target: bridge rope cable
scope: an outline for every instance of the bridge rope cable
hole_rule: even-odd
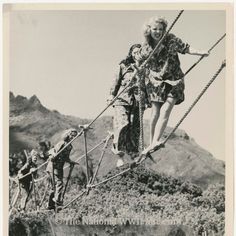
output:
[[[12,209],[13,208],[15,204],[17,199],[18,199],[20,185],[19,187],[19,178],[15,179],[16,178],[9,177],[9,179],[11,182],[11,183],[15,182],[17,185],[17,189],[18,189],[16,193],[14,194],[13,199],[13,204],[10,204],[13,206],[9,207]],[[87,154],[91,153],[93,151],[103,144],[106,143],[108,138],[110,139],[113,134],[109,133],[105,139],[104,139],[87,152]],[[34,179],[34,184],[35,184],[49,177],[48,174],[46,174],[40,178]],[[42,198],[40,202],[39,207],[41,207],[46,196],[49,186],[47,186],[45,190]],[[81,159],[85,157],[85,154],[81,155],[76,161],[78,163]],[[64,169],[65,169],[71,166],[69,165],[68,165],[63,168]],[[50,183],[46,184],[49,185],[49,184]]]
[[[89,154],[100,146],[104,143],[105,143],[107,138],[104,139],[99,143],[92,148],[88,151],[87,150],[87,154]],[[74,161],[77,163],[78,163],[86,156],[84,153],[83,155],[79,157],[79,158]],[[68,169],[66,168],[70,167],[70,165],[66,165],[63,169]]]
[[[146,60],[140,67],[142,68],[146,66],[146,65],[157,51],[160,46],[166,37],[172,29],[175,24],[180,17],[184,11],[185,10],[181,10],[174,20],[169,28],[164,34],[157,44],[153,51],[150,54]]]
[[[200,99],[210,86],[215,80],[220,73],[226,65],[226,62],[224,61],[223,60],[222,64],[215,74],[203,89],[191,105],[188,109],[183,116],[176,125],[166,138],[163,142],[163,144],[165,144],[176,130],[179,126],[184,120],[190,112]]]
[[[18,182],[18,180],[20,180],[31,174],[30,172],[26,174],[20,177],[20,179],[17,175],[15,178],[10,177],[9,179],[13,181]],[[97,148],[103,144],[105,139],[103,139],[103,140],[90,150],[89,149],[88,154],[93,151]],[[35,167],[35,171],[39,170],[40,169],[47,164],[50,160],[49,158],[47,161],[46,161],[36,168]],[[79,134],[68,143],[69,144],[84,133],[83,132],[82,130]],[[64,149],[64,148],[68,146],[69,145],[65,145],[60,151],[59,150],[55,156],[59,155]],[[84,154],[75,161],[78,162],[83,158],[85,157],[85,154]],[[68,165],[63,168],[65,169],[67,168],[71,165]],[[38,182],[37,179],[36,181]]]
[[[185,73],[182,79],[186,77],[186,76],[193,68],[197,66],[200,61],[206,57],[202,56],[185,72]],[[226,35],[225,33],[224,35],[219,38],[212,46],[208,51],[209,52],[211,52],[222,40]],[[94,148],[87,152],[89,153],[96,149],[98,147],[103,143],[104,143],[106,139],[103,140],[103,141],[98,144]],[[77,159],[76,162],[77,162],[81,161],[79,160],[85,157],[85,153],[84,155]],[[37,182],[42,180],[47,177],[45,176],[40,179],[35,180],[35,182]],[[10,180],[16,182],[17,184],[17,180],[11,177],[9,177]],[[44,163],[40,166],[37,169],[41,168],[43,165],[47,163],[48,162]],[[65,169],[67,168],[71,165],[68,165],[63,168]],[[141,130],[141,126],[140,124],[140,128]],[[23,178],[25,177],[24,175]]]
[[[226,64],[223,63],[221,68],[218,70],[214,76],[205,87],[194,102],[187,111],[182,118],[177,124],[170,134],[168,136],[163,143],[164,144],[167,142],[171,135],[175,132],[178,127],[183,121],[202,96],[213,82]],[[95,187],[112,179],[129,171],[132,168],[129,168],[115,175],[99,183],[92,185],[89,186],[89,188],[91,188]],[[185,77],[200,61],[205,57],[201,57],[198,61],[191,66],[185,73],[183,77]],[[207,51],[210,52],[225,36],[227,34],[225,34]],[[74,202],[80,195],[73,200]],[[155,152],[157,150],[153,150],[151,153]],[[68,203],[63,209],[69,205]],[[86,192],[87,191],[83,192],[81,196]],[[144,161],[145,159],[141,160]]]
[[[217,77],[226,65],[225,61],[223,61],[221,66],[220,67],[211,79],[200,93],[193,103],[184,115],[182,119],[180,120],[176,126],[164,141],[166,143],[170,137],[176,130],[177,128],[187,116],[190,112],[194,106],[195,106],[202,96],[213,82],[214,82]],[[103,184],[113,179],[126,173],[132,169],[134,168],[132,167],[128,167],[128,168],[110,177],[95,184],[94,184],[87,186],[88,190],[87,191],[98,186]],[[77,196],[71,201],[65,205],[62,209],[64,209],[67,207],[76,200],[83,195],[86,191],[84,191]],[[149,154],[145,156],[145,158],[141,159],[140,162],[136,163],[135,166],[135,167],[139,165],[146,160],[146,159],[150,154],[148,153]],[[151,150],[150,153],[157,151],[158,150]]]
[[[100,157],[99,161],[96,167],[95,173],[94,173],[93,177],[88,185],[87,184],[87,188],[81,193],[77,196],[64,206],[63,207],[62,209],[64,209],[75,201],[80,197],[84,195],[85,193],[88,194],[91,188],[89,187],[88,186],[92,185],[93,184],[95,180],[100,166],[106,150],[109,140],[112,138],[113,134],[110,134],[110,136],[108,136],[104,145],[103,150]]]
[[[180,11],[180,12],[174,20],[170,27],[165,33],[152,52],[149,56],[143,63],[140,67],[140,68],[144,68],[145,66],[150,60],[160,46],[161,44],[168,34],[173,27],[174,25],[182,14],[183,12],[183,10]],[[140,79],[139,82],[139,91],[140,101],[139,108],[140,127],[140,142],[139,147],[142,151],[143,149],[143,111],[140,111],[141,109],[141,94],[140,83]],[[118,97],[129,87],[132,82],[132,79],[123,90],[115,97],[113,99],[101,113],[100,112],[96,118],[88,124],[88,127],[94,123],[107,108],[111,106]],[[137,70],[134,73],[133,77],[134,79],[137,75],[139,71],[139,69],[135,69]]]
[[[210,86],[215,80],[226,65],[225,61],[224,60],[221,66],[214,75],[201,92],[192,104],[187,111],[168,136],[163,143],[164,144],[165,144],[178,127],[183,121],[187,116],[200,99]],[[125,173],[129,171],[134,168],[129,167],[129,168],[126,169],[119,173],[95,184],[89,185],[87,187],[87,189],[86,189],[77,196],[63,207],[61,210],[65,209],[66,208],[75,201],[82,196],[91,189],[96,187],[113,179],[124,174]],[[143,159],[138,163],[135,165],[137,166],[146,160],[147,156],[146,154],[146,157]],[[150,151],[151,154],[156,151],[158,150],[152,150],[154,151]],[[190,71],[189,69],[185,75]],[[222,38],[218,41],[218,42],[222,40]],[[191,69],[193,68],[192,66]]]
[[[183,10],[182,10],[175,19],[168,31],[164,34],[162,38],[156,46],[153,51],[140,67],[143,68],[148,62],[154,54],[166,36],[170,31],[176,22],[183,12]],[[115,100],[119,97],[121,93],[125,91],[128,87],[132,81],[114,98],[100,114],[92,121],[88,124],[87,128],[91,126],[99,117],[106,109],[112,105]],[[84,129],[74,137],[68,144],[55,155],[56,156],[61,152],[71,143],[78,137],[83,133],[85,133],[85,131]],[[109,178],[106,182],[112,178],[114,178],[130,170],[132,168],[128,168],[128,169],[121,172],[114,176]],[[141,124],[142,124],[142,120],[140,123],[140,132],[142,132],[143,128]],[[133,76],[134,78],[137,74],[138,70],[136,70]],[[97,184],[95,185],[91,185],[90,188],[93,187],[97,186]],[[140,98],[140,104],[141,102],[141,96]],[[141,143],[141,149],[142,147],[142,141]],[[101,184],[104,182],[102,181],[100,184]],[[141,137],[142,133],[141,133],[140,137]],[[85,157],[87,154],[86,152]],[[45,164],[44,162],[43,164]],[[25,177],[24,175],[23,177]],[[140,139],[141,141],[141,138]]]
[[[143,152],[144,146],[144,140],[143,123],[143,105],[144,107],[143,101],[142,86],[141,81],[142,83],[142,79],[139,75],[138,80],[138,92],[139,104],[138,102],[139,106],[139,153],[141,154],[142,150]]]
[[[111,139],[113,135],[111,133],[110,136],[108,136],[104,145],[103,150],[101,154],[100,158],[96,167],[94,174],[92,178],[91,183],[94,183],[95,180],[99,169],[105,153],[106,149],[108,145],[109,140]]]
[[[178,123],[176,126],[168,136],[163,143],[164,144],[168,141],[169,137],[173,134],[178,127],[190,112],[202,96],[220,73],[225,66],[225,62],[223,62],[221,67],[220,68],[215,74],[213,77],[205,87],[194,102],[190,107],[183,117]],[[130,167],[125,170],[100,182],[99,183],[87,186],[87,188],[91,189],[110,180],[127,172],[133,168]],[[203,55],[199,60],[190,67],[185,73],[183,77],[184,77],[201,61],[204,57]],[[88,191],[86,190],[85,190],[77,196],[71,201],[62,208],[63,209],[64,209],[68,206],[85,193]],[[209,52],[224,38],[226,34],[225,34],[207,51]],[[139,163],[137,164],[141,164],[146,158]],[[156,151],[157,150],[153,150],[152,153]],[[114,102],[112,102],[108,105],[110,105]],[[74,140],[76,138],[75,136]]]
[[[202,56],[199,58],[200,59],[196,61],[185,73],[183,77],[185,77],[198,63],[206,56]],[[226,35],[225,33],[223,36],[219,38],[216,42],[208,51],[209,54],[221,41]]]
[[[61,149],[56,153],[54,157],[58,156],[63,150],[64,150],[80,136],[84,133],[84,131],[90,127],[108,108],[112,105],[125,90],[129,87],[132,82],[132,79],[113,99],[95,118],[88,124],[86,128],[84,128],[70,141]],[[140,67],[141,68],[145,67],[145,65],[149,62],[151,58],[157,51],[164,39],[173,27],[174,25],[182,14],[183,12],[183,10],[180,11],[180,12],[174,20],[169,29],[165,33],[158,43],[149,56],[143,63]],[[47,161],[42,164],[38,167],[35,169],[37,170],[41,168],[49,162],[49,158]],[[138,71],[136,70],[133,75],[133,78],[137,75]],[[28,173],[21,177],[22,178],[23,178],[31,174],[29,173]]]
[[[103,144],[106,140],[106,138],[104,139],[99,143],[96,145],[91,149],[86,153],[89,154]],[[34,182],[36,183],[41,181],[48,177],[45,173],[45,175],[43,177],[35,179]],[[83,155],[79,157],[79,158],[75,160],[76,164],[80,164],[79,163],[85,156],[85,154],[83,154]],[[70,165],[66,165],[63,169],[68,169],[66,168],[70,167]],[[11,180],[15,181],[14,177],[13,179],[12,177]]]

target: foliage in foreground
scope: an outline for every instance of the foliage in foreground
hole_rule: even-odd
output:
[[[75,217],[81,220],[86,216],[105,218],[140,218],[144,219],[145,217],[158,219],[162,222],[176,222],[179,224],[187,225],[192,228],[199,235],[206,230],[214,231],[216,235],[224,235],[225,205],[225,189],[223,185],[211,185],[207,190],[202,191],[200,187],[189,182],[185,182],[175,178],[157,174],[140,166],[127,173],[108,182],[90,191],[90,194],[85,196],[74,203],[67,209],[61,211],[61,216]],[[65,200],[67,202],[75,197],[79,193],[79,188],[74,184],[69,187]],[[107,174],[104,178],[110,177],[122,170],[120,169],[115,169]],[[31,201],[29,208],[34,207]]]

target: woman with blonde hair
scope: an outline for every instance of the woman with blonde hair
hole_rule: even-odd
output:
[[[185,43],[179,38],[172,33],[168,33],[163,40],[147,65],[149,72],[148,78],[146,82],[146,87],[149,99],[151,103],[150,132],[150,145],[144,150],[143,154],[147,154],[146,153],[162,144],[161,138],[167,125],[167,123],[174,105],[178,105],[184,101],[184,82],[183,78],[184,74],[181,69],[178,53],[202,56],[207,56],[210,54],[206,51],[199,51],[192,48],[189,44]],[[144,26],[144,35],[145,41],[138,53],[139,61],[140,64],[147,59],[150,54],[162,38],[166,31],[168,23],[163,17],[152,17]]]

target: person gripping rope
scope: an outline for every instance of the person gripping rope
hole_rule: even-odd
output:
[[[27,160],[24,166],[19,170],[18,175],[20,187],[21,196],[20,209],[20,210],[25,211],[26,206],[33,189],[33,178],[36,178],[37,176],[37,170],[36,172],[37,165],[38,153],[34,150],[32,150],[30,154],[27,158]],[[23,178],[21,177],[29,173],[33,173],[29,175],[28,175]]]
[[[63,169],[65,162],[71,163],[69,164],[74,166],[75,162],[71,160],[70,159],[70,154],[73,147],[70,143],[69,146],[68,144],[77,134],[78,133],[76,129],[69,129],[64,132],[62,136],[62,140],[55,145],[54,148],[49,151],[49,162],[46,170],[50,177],[50,181],[52,185],[52,190],[49,197],[48,208],[49,209],[55,209],[55,206],[62,206],[63,204],[63,177],[64,173]],[[62,150],[58,155],[56,154],[61,150]],[[65,149],[64,147],[67,145],[68,145]]]
[[[141,44],[133,44],[129,50],[128,56],[120,62],[119,67],[110,90],[110,95],[107,100],[109,104],[130,82],[130,85],[116,100],[113,104],[114,110],[113,124],[114,136],[112,152],[118,156],[117,167],[124,165],[123,157],[124,154],[128,154],[133,158],[139,154],[139,136],[140,132],[139,105],[138,86],[137,77],[133,78],[134,76],[134,66],[136,62],[136,57],[137,51],[141,48]],[[147,99],[144,80],[141,80],[141,93],[142,99],[146,100]],[[142,105],[142,110],[146,109],[145,108],[145,101]]]
[[[161,39],[165,35],[168,23],[163,17],[152,17],[144,26],[144,36],[145,40],[142,46],[136,56],[140,64],[141,64],[147,59],[159,42],[162,42],[146,66],[149,70],[149,74],[148,79],[145,84],[151,105],[150,130],[150,144],[143,152],[143,154],[147,154],[151,150],[159,146],[163,145],[161,139],[165,129],[172,110],[174,106],[184,102],[184,82],[183,77],[184,75],[181,69],[178,53],[202,56],[207,56],[210,54],[206,51],[199,51],[194,49],[188,44],[183,42],[182,40],[171,33],[166,34],[165,38]]]

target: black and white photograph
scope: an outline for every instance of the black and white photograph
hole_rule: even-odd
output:
[[[5,200],[7,232],[9,236],[78,236],[142,236],[233,236],[232,225],[226,230],[227,222],[231,222],[229,209],[233,191],[231,171],[233,159],[231,146],[233,141],[232,136],[226,133],[232,128],[230,108],[232,92],[230,85],[233,79],[231,73],[233,65],[229,63],[231,54],[229,46],[233,36],[229,16],[233,11],[229,4],[158,4],[4,4],[3,9],[5,63],[4,90],[5,108],[4,139],[6,144],[3,159],[6,184]]]

